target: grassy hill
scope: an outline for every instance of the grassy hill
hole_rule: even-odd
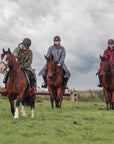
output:
[[[50,102],[45,100],[41,102],[36,101],[35,116],[36,117],[32,119],[31,120],[30,115],[31,112],[29,107],[26,107],[26,112],[28,116],[28,118],[23,118],[20,113],[20,118],[16,120],[12,118],[10,111],[10,105],[8,100],[6,99],[0,99],[0,144],[21,144],[19,143],[28,144],[106,144],[108,143],[113,144],[114,140],[113,141],[114,131],[114,111],[110,110],[111,111],[106,111],[106,106],[104,102],[103,103],[99,102],[100,103],[92,102],[72,102],[64,100],[62,105],[62,109],[53,109],[53,110],[49,107],[51,107]]]

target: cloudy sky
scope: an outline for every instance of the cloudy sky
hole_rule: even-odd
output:
[[[2,51],[3,46],[6,50],[9,47],[13,51],[22,40],[26,37],[30,38],[32,40],[32,44],[31,49],[33,50],[34,56],[32,67],[36,69],[36,73],[38,73],[46,62],[44,58],[44,54],[46,54],[49,46],[53,44],[53,37],[56,35],[60,35],[62,40],[61,44],[65,47],[67,55],[65,61],[65,62],[69,69],[71,73],[71,77],[68,84],[70,88],[74,88],[78,90],[97,89],[97,78],[95,75],[99,66],[99,55],[103,53],[104,49],[106,49],[107,45],[107,40],[110,38],[114,38],[114,4],[113,0],[52,0],[5,0],[0,2],[0,54]],[[40,86],[42,82],[42,78],[38,76],[38,85]],[[4,85],[2,83],[3,76],[4,75],[0,74],[0,85]]]

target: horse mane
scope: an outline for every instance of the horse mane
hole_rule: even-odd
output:
[[[101,61],[107,61],[108,63],[108,59],[105,57],[103,57],[102,56]]]

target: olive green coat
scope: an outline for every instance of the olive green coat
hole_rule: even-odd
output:
[[[13,52],[14,56],[18,59],[18,63],[22,66],[21,67],[26,69],[32,72],[33,74],[34,72],[31,66],[33,58],[33,55],[31,50],[29,49],[26,50],[26,52],[22,51],[24,50],[19,47],[17,47]]]

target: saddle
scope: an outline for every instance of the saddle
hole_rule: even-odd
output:
[[[22,70],[24,73],[27,81],[30,86],[30,82],[29,73],[31,73],[27,70],[23,68],[22,69]]]

